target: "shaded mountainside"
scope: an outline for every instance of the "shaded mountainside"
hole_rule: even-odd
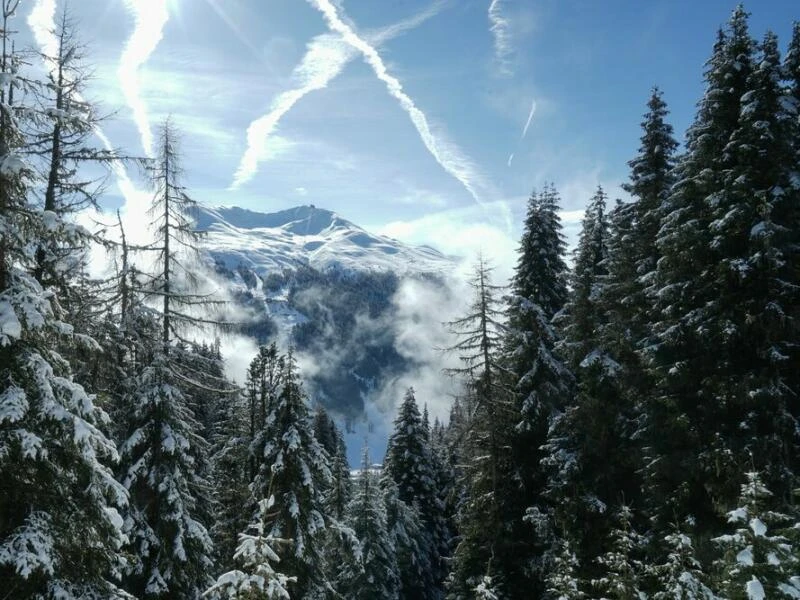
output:
[[[365,404],[388,382],[415,367],[414,360],[397,351],[397,322],[393,298],[404,278],[411,277],[443,285],[443,276],[455,266],[451,259],[428,247],[411,247],[392,239],[371,234],[330,211],[309,206],[302,206],[270,214],[265,214],[237,208],[204,209],[198,220],[198,227],[208,232],[205,247],[218,272],[231,282],[231,288],[237,301],[254,312],[255,319],[242,327],[242,332],[262,344],[276,340],[285,345],[291,344],[312,363],[306,371],[311,397],[329,409],[342,414],[349,424],[363,417]]]

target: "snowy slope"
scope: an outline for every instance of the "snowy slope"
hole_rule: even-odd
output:
[[[262,276],[287,269],[292,269],[305,264],[323,272],[330,269],[392,271],[400,275],[422,273],[442,274],[451,270],[454,264],[452,260],[434,249],[425,246],[411,247],[391,238],[372,234],[328,210],[307,205],[267,214],[234,207],[202,208],[198,217],[198,229],[208,232],[203,244],[213,258],[231,270],[241,265]]]

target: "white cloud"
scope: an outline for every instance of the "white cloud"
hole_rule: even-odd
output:
[[[292,79],[297,83],[296,87],[281,93],[271,102],[268,112],[251,123],[246,131],[247,145],[233,178],[230,189],[235,191],[253,178],[257,172],[259,163],[269,160],[269,149],[270,139],[281,120],[292,108],[300,100],[309,93],[323,89],[342,72],[345,66],[357,56],[356,49],[336,35],[324,34],[315,37],[307,46],[306,53],[292,73]],[[373,44],[379,45],[416,27],[441,11],[445,2],[436,2],[427,9],[410,18],[370,33],[369,38]]]
[[[307,0],[321,12],[330,29],[341,36],[343,40],[361,53],[366,63],[371,67],[378,79],[384,83],[390,95],[394,97],[409,116],[426,148],[443,169],[459,181],[479,205],[485,202],[484,196],[490,187],[484,180],[474,163],[453,143],[442,134],[433,132],[426,116],[403,89],[401,82],[389,73],[384,62],[373,45],[355,33],[353,29],[342,20],[331,0]]]
[[[167,7],[168,0],[126,0],[126,4],[135,21],[134,30],[128,40],[122,54],[117,72],[122,92],[132,112],[133,119],[139,133],[143,149],[147,156],[153,156],[153,136],[146,106],[141,96],[138,71],[147,61],[163,37],[163,30],[169,18]]]
[[[493,35],[495,59],[498,66],[498,74],[507,77],[513,75],[512,60],[511,62],[512,53],[510,23],[509,19],[503,14],[502,9],[503,0],[491,0],[488,10],[488,16],[490,24],[490,31]]]
[[[497,201],[484,206],[474,206],[452,209],[428,214],[416,219],[393,221],[378,229],[378,233],[392,237],[411,244],[431,246],[446,254],[460,259],[459,273],[469,273],[478,254],[481,253],[495,266],[498,282],[504,282],[511,276],[516,259],[517,235],[506,227],[505,214],[501,211],[507,206],[505,202]]]

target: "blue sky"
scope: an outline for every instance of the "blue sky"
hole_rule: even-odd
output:
[[[561,193],[569,232],[574,235],[581,210],[599,182],[614,198],[627,175],[626,164],[638,148],[639,124],[652,84],[663,88],[678,136],[682,137],[702,91],[702,69],[718,29],[735,6],[731,1],[523,0],[72,0],[71,9],[89,46],[96,75],[88,94],[117,115],[103,129],[112,143],[136,155],[148,152],[148,131],[169,113],[182,128],[187,184],[196,199],[209,204],[237,205],[267,212],[309,202],[333,210],[363,226],[410,242],[431,244],[449,253],[468,255],[480,248],[510,268],[526,199],[532,188],[553,180]],[[800,4],[794,0],[764,0],[750,3],[752,32],[758,39],[771,27],[786,46],[792,21],[800,18]],[[29,0],[19,10],[40,34],[62,3],[56,0]],[[117,187],[110,185],[108,205],[125,203]],[[128,191],[127,202],[132,209],[142,197]]]

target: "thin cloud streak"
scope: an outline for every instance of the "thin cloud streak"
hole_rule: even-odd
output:
[[[434,158],[444,170],[457,179],[477,202],[482,205],[481,190],[487,188],[471,160],[462,154],[459,148],[441,137],[437,137],[431,130],[426,116],[405,92],[399,80],[390,74],[376,49],[352,30],[339,16],[335,7],[329,0],[307,0],[321,12],[331,31],[339,34],[343,40],[361,53],[365,61],[373,70],[378,79],[386,85],[388,91],[400,104],[407,113],[418,132],[423,143]]]
[[[268,112],[248,125],[246,137],[247,145],[228,190],[234,191],[251,180],[258,171],[258,167],[270,154],[268,144],[280,121],[300,99],[312,92],[326,88],[330,82],[342,72],[345,66],[357,56],[355,48],[341,40],[338,36],[322,35],[315,37],[307,46],[307,50],[299,65],[294,69],[292,77],[299,85],[278,95],[271,104]],[[442,10],[446,2],[440,1],[432,4],[429,8],[410,18],[376,31],[369,36],[373,45],[380,45],[416,27],[437,14]]]
[[[526,122],[520,139],[524,139],[527,133],[532,120],[537,108],[537,104],[534,98],[531,104],[531,106],[528,117]]]
[[[139,133],[143,149],[147,156],[153,156],[153,136],[146,106],[141,97],[139,82],[138,71],[147,61],[163,37],[163,30],[169,18],[167,7],[167,0],[126,0],[126,4],[135,21],[134,31],[128,39],[121,57],[117,73],[123,95],[133,114],[133,119]]]
[[[513,71],[511,61],[512,50],[511,43],[511,37],[509,29],[510,23],[508,19],[502,13],[502,0],[491,0],[488,10],[488,16],[490,24],[490,32],[493,34],[495,58],[499,68],[498,74],[508,77],[513,75]]]
[[[507,166],[510,168],[514,157],[514,153],[511,153],[508,158],[507,162]]]

